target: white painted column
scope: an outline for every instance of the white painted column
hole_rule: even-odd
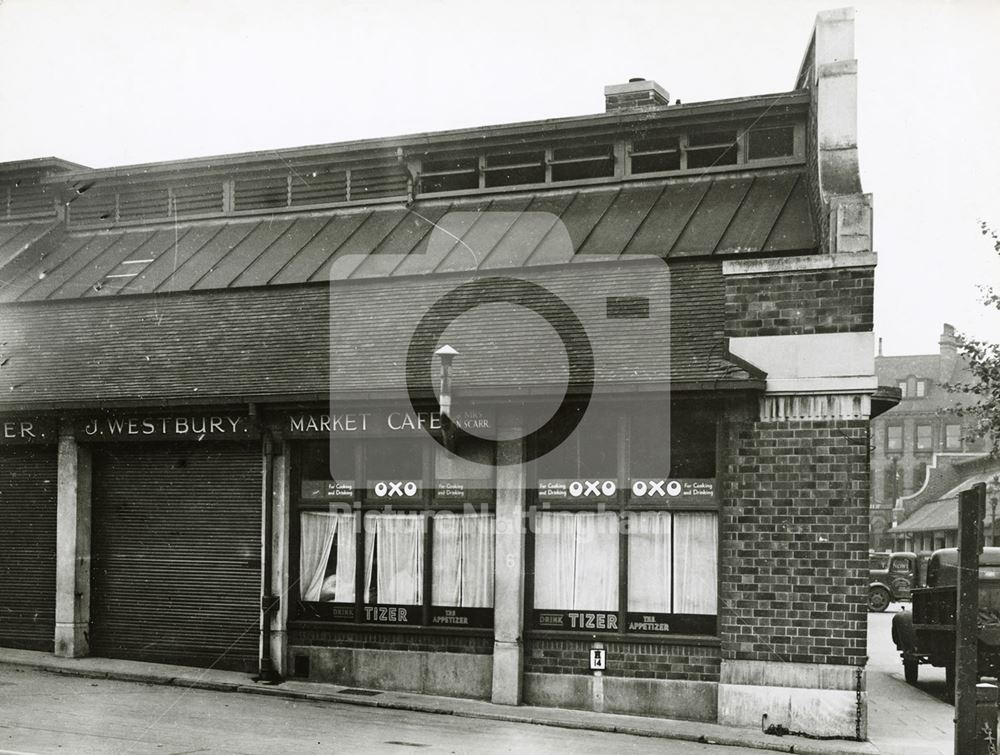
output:
[[[495,635],[493,659],[492,702],[500,704],[517,705],[521,703],[523,690],[523,641],[525,546],[525,474],[521,441],[505,442],[498,443],[496,490],[496,520],[494,610],[494,631]],[[521,436],[520,421],[500,428],[502,437]]]
[[[91,456],[89,448],[79,445],[70,427],[64,426],[60,431],[58,448],[57,498],[56,589],[55,655],[63,657],[80,657],[89,654],[91,538]]]
[[[290,487],[290,458],[286,443],[278,441],[274,443],[274,452],[272,460],[272,506],[271,579],[272,593],[280,598],[278,610],[272,612],[270,620],[270,650],[273,669],[282,677],[288,677],[287,658],[287,634],[289,575],[289,537],[291,492]]]

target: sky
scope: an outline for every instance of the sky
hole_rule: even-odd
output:
[[[232,0],[0,0],[0,162],[55,155],[94,168],[602,112],[603,86],[639,76],[655,80],[685,103],[791,90],[818,11],[840,5],[812,0],[543,0],[482,3],[471,0]],[[874,232],[879,261],[876,277],[875,330],[886,354],[933,353],[944,321],[971,335],[1000,341],[1000,315],[980,305],[977,284],[1000,284],[1000,260],[977,228],[980,218],[1000,228],[1000,100],[997,89],[1000,3],[993,0],[856,0],[856,47],[859,69],[859,147],[863,188],[874,195]]]

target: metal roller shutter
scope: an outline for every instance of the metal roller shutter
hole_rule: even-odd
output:
[[[54,647],[56,564],[57,459],[55,447],[42,449],[22,447],[0,450],[0,646],[53,652]]]
[[[206,442],[197,446],[146,445],[94,447],[91,652],[103,656],[248,671],[256,668],[259,638],[261,454],[258,446]]]

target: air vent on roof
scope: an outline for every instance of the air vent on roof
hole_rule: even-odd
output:
[[[0,185],[0,200],[3,204],[0,208],[0,216],[7,214],[14,216],[42,216],[55,214],[55,206],[52,192],[49,186],[35,182],[31,182],[20,180],[4,185]]]
[[[350,173],[350,201],[361,201],[386,197],[396,197],[405,196],[408,191],[408,177],[405,171],[401,166],[392,165],[367,168],[360,168],[352,169]]]
[[[676,135],[654,135],[647,138],[632,141],[630,155],[631,163],[631,173],[638,174],[654,172],[679,170],[681,166],[680,138]]]
[[[583,144],[578,146],[553,149],[551,163],[552,181],[562,181],[614,176],[614,165],[613,144]]]
[[[427,192],[458,191],[479,188],[478,163],[478,157],[474,156],[467,157],[453,157],[438,159],[424,160],[421,166],[420,185],[422,191]]]
[[[83,223],[116,222],[116,209],[117,197],[116,192],[94,186],[79,194],[68,204],[68,217],[70,221]]]
[[[202,182],[190,181],[181,186],[176,186],[171,189],[173,197],[173,210],[177,215],[216,214],[223,212],[223,185],[220,179],[216,178]]]
[[[287,207],[289,198],[287,173],[250,177],[237,177],[234,182],[234,209],[238,211],[260,209]]]
[[[544,151],[540,150],[529,152],[508,152],[486,156],[484,170],[486,187],[504,186],[541,183],[545,182],[545,172]]]
[[[748,146],[748,159],[753,160],[790,156],[794,154],[794,129],[792,125],[764,128],[753,128],[749,131]]]
[[[291,205],[295,206],[327,204],[347,201],[347,174],[345,170],[325,166],[312,168],[298,168],[291,173]]]
[[[119,192],[118,218],[122,221],[131,221],[161,219],[167,218],[169,211],[169,196],[166,188],[143,187],[130,187]]]
[[[687,168],[703,168],[721,165],[732,165],[737,163],[737,134],[735,130],[717,131],[719,132],[693,133],[688,135],[687,157]]]

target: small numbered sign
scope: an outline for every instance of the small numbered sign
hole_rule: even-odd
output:
[[[602,649],[590,649],[590,670],[606,670],[606,650]]]

